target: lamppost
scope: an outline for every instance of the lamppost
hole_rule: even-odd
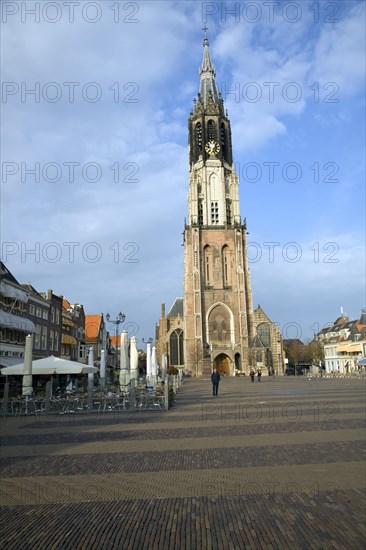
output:
[[[115,367],[117,370],[118,364],[118,328],[121,323],[123,323],[126,317],[122,312],[119,312],[115,320],[111,320],[110,317],[111,317],[109,313],[106,314],[106,320],[111,323],[115,325],[115,334],[116,350],[116,354]]]

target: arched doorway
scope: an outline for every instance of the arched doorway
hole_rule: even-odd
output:
[[[230,360],[228,356],[222,353],[215,358],[213,367],[216,368],[218,373],[221,375],[231,376],[230,361]]]

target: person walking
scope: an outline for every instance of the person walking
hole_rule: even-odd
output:
[[[217,396],[218,394],[218,390],[220,379],[220,375],[217,371],[215,367],[212,373],[211,378],[213,389],[213,396]]]
[[[254,381],[254,376],[255,374],[253,369],[251,369],[250,372],[250,377],[252,384]]]
[[[258,370],[257,374],[258,380],[258,382],[261,382],[261,370]]]

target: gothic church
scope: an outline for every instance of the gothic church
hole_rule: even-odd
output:
[[[166,316],[164,303],[156,333],[156,344],[159,360],[166,354],[168,365],[182,368],[194,376],[208,376],[215,366],[221,374],[232,376],[238,373],[248,373],[250,368],[261,369],[263,374],[282,374],[284,357],[280,332],[270,321],[260,307],[253,311],[251,286],[247,252],[247,234],[246,219],[242,223],[239,201],[239,181],[235,171],[233,159],[230,121],[215,80],[215,70],[211,60],[208,39],[204,37],[203,61],[200,70],[200,90],[188,120],[189,144],[189,168],[188,221],[184,229],[184,299],[178,298]]]

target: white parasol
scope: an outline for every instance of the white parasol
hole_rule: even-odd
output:
[[[146,360],[146,383],[147,385],[151,384],[152,371],[151,352],[151,344],[149,343],[147,343]]]
[[[32,359],[33,339],[33,335],[28,335],[26,338],[25,346],[24,361],[23,370],[22,391],[22,395],[27,397],[32,396],[33,392],[32,381]]]
[[[106,369],[105,362],[105,351],[103,350],[101,350],[100,372],[100,386],[103,387],[105,386],[105,373]]]
[[[125,391],[125,386],[127,385],[129,376],[129,367],[128,344],[128,333],[124,330],[121,335],[120,361],[120,368],[119,383],[121,391]]]
[[[138,370],[138,354],[136,342],[136,337],[132,336],[130,340],[130,373],[131,379],[138,380],[139,375]]]
[[[90,367],[94,367],[94,356],[93,347],[91,346],[89,347],[88,362],[88,366]],[[94,386],[94,374],[93,372],[89,372],[88,375],[88,387],[93,388]]]

